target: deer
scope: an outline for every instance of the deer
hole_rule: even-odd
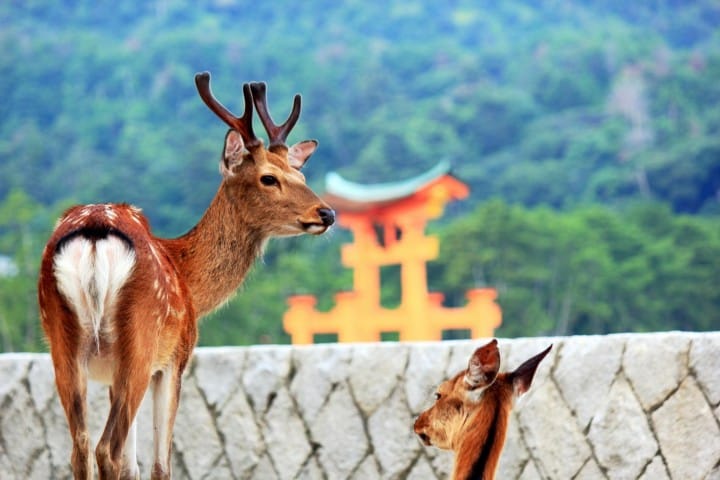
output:
[[[292,110],[284,124],[274,124],[268,109],[265,82],[244,83],[244,114],[238,118],[217,100],[211,90],[209,71],[194,76],[198,94],[210,110],[231,128],[226,133],[220,164],[222,180],[215,196],[197,224],[180,237],[168,239],[153,236],[149,221],[139,208],[125,203],[88,204],[71,207],[59,218],[42,255],[38,284],[38,299],[42,326],[48,342],[58,395],[68,422],[72,442],[71,467],[75,479],[88,479],[93,477],[87,422],[87,384],[89,379],[109,386],[110,408],[105,426],[94,453],[100,479],[139,479],[139,468],[136,456],[136,413],[147,391],[152,391],[153,441],[152,479],[170,479],[172,434],[179,401],[183,373],[198,339],[198,320],[228,300],[236,291],[270,238],[325,233],[335,221],[335,211],[307,186],[301,169],[317,147],[317,140],[306,140],[287,146],[286,139],[300,116],[301,96],[295,94]],[[253,105],[268,136],[268,147],[253,131]]]
[[[414,431],[424,445],[452,451],[456,454],[451,480],[493,480],[505,441],[510,415],[514,400],[529,390],[538,365],[551,349],[553,345],[527,360],[512,372],[499,373],[500,357],[496,338],[476,349],[469,360],[467,368],[439,385],[436,391],[434,404],[419,415],[414,423]]]

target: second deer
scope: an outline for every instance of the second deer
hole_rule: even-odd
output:
[[[435,392],[435,404],[419,415],[414,424],[414,431],[425,445],[454,451],[455,459],[452,480],[493,480],[504,443],[513,400],[528,391],[539,363],[551,349],[552,345],[526,361],[512,372],[499,373],[500,357],[496,339],[476,350],[469,360],[468,367],[440,385]]]
[[[180,238],[166,239],[153,236],[146,218],[137,208],[122,203],[74,206],[61,217],[43,253],[38,288],[41,321],[49,344],[59,396],[67,417],[73,444],[71,461],[75,479],[91,479],[93,471],[87,423],[87,380],[93,379],[109,385],[110,409],[106,425],[95,451],[100,479],[139,479],[136,455],[136,413],[149,386],[153,401],[153,480],[170,478],[172,432],[180,394],[181,378],[198,337],[198,319],[217,307],[234,293],[270,237],[324,233],[334,222],[334,211],[308,187],[300,170],[318,145],[311,139],[288,147],[285,142],[300,113],[300,97],[296,95],[290,116],[282,125],[274,125],[267,107],[265,83],[244,84],[245,111],[242,117],[235,117],[211,94],[209,73],[198,74],[195,81],[201,98],[229,127],[220,164],[223,179],[213,201],[197,225]],[[253,104],[270,138],[267,149],[252,130]]]

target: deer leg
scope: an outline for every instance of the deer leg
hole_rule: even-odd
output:
[[[95,451],[100,480],[115,480],[121,477],[125,444],[146,391],[150,383],[152,363],[155,352],[155,335],[150,331],[139,335],[132,332],[143,331],[143,317],[139,312],[124,318],[116,317],[114,323],[118,340],[113,345],[114,350],[113,355],[117,362],[112,381],[112,400],[105,428]]]
[[[105,428],[95,451],[99,470],[99,480],[113,480],[121,478],[123,456],[125,444],[133,424],[137,411],[146,391],[150,379],[149,368],[138,370],[131,370],[132,376],[128,378],[115,378],[113,386],[113,399]]]
[[[55,348],[52,352],[52,358],[54,366],[58,394],[66,415],[73,443],[71,462],[74,478],[78,480],[88,480],[92,478],[92,463],[90,455],[90,440],[87,428],[87,405],[86,401],[87,389],[87,373],[84,367],[79,364],[77,355],[64,353]],[[59,348],[59,343],[54,345]]]
[[[131,424],[123,451],[123,454],[120,478],[124,480],[139,480],[140,476],[139,466],[137,462],[137,445],[136,441],[137,427],[137,418],[135,418]],[[111,406],[113,401],[113,393],[112,386],[109,390],[110,394],[110,400]]]
[[[172,445],[172,433],[179,401],[182,370],[174,362],[155,374],[152,381],[153,391],[154,457],[154,462],[151,476],[151,480],[163,480],[171,478],[171,465],[170,460]]]

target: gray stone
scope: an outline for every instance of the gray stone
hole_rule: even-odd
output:
[[[301,469],[297,476],[297,480],[314,480],[323,478],[323,473],[316,459],[313,456]]]
[[[645,466],[658,450],[658,446],[654,438],[646,417],[630,386],[623,376],[620,376],[612,386],[606,400],[594,417],[589,431],[588,438],[594,446],[596,457],[611,478],[637,478]]]
[[[707,478],[706,480],[720,480],[720,466],[716,466],[710,473]]]
[[[688,377],[681,385],[679,389],[656,410],[652,414],[652,420],[660,445],[663,456],[666,460],[671,477],[685,480],[704,479],[720,459],[720,431],[712,413],[694,379]]]
[[[713,405],[720,403],[720,333],[708,333],[694,338],[693,338],[690,350],[690,367],[694,373],[698,383]]]
[[[267,409],[278,389],[285,383],[291,368],[291,350],[286,347],[249,347],[242,380],[244,388],[252,407],[255,412],[262,413]]]
[[[408,364],[405,375],[405,392],[411,412],[416,415],[433,403],[433,394],[440,383],[447,379],[445,372],[448,360],[448,350],[442,343],[419,343],[410,350]]]
[[[450,353],[445,372],[444,379],[451,378],[459,372],[466,369],[470,358],[475,350],[486,343],[491,339],[477,339],[479,340],[447,342],[450,349]],[[501,359],[503,359],[502,354],[501,355]]]
[[[607,478],[602,472],[595,461],[591,458],[583,467],[575,478],[574,480],[604,480]],[[616,476],[610,475],[610,478],[616,478],[621,479],[628,478],[634,478],[636,477]]]
[[[339,480],[447,478],[452,468],[453,452],[422,447],[412,431],[413,417],[429,402],[434,386],[466,366],[470,354],[488,339],[479,340],[413,344],[377,344],[199,349],[185,380],[176,426],[172,460],[174,478],[194,480],[216,478],[269,480],[290,478]],[[720,333],[670,333],[584,337],[499,340],[503,371],[511,370],[552,342],[556,345],[540,366],[530,391],[516,402],[496,478],[532,480],[562,478],[663,480],[672,478],[720,480],[720,402],[717,370]],[[46,478],[70,479],[70,434],[55,390],[50,358],[47,354],[0,354],[0,479]],[[148,478],[152,460],[152,408],[149,394],[138,411],[138,459],[142,478]],[[88,419],[93,449],[103,429],[109,405],[106,386],[89,383]]]
[[[281,387],[267,413],[262,431],[268,451],[276,471],[280,478],[294,478],[311,453],[311,447],[305,432],[305,426],[296,413],[287,389]]]
[[[349,479],[353,480],[376,479],[382,478],[376,461],[373,455],[368,455],[360,464],[356,470],[352,474]],[[331,480],[344,480],[338,477],[327,477]]]
[[[247,350],[234,347],[199,348],[194,352],[192,364],[190,368],[200,390],[203,394],[209,406],[218,411],[233,393],[242,385],[241,381],[244,368]]]
[[[558,351],[562,349],[565,340],[561,338],[537,337],[515,339],[510,342],[506,340],[500,340],[499,345],[502,363],[500,371],[510,371],[514,370],[527,360],[541,352],[552,345],[552,349],[542,361],[535,374],[531,390],[534,389],[536,384],[540,384],[546,382],[555,363]]]
[[[573,478],[591,455],[590,449],[584,436],[567,405],[566,406],[553,382],[547,381],[533,386],[525,396],[526,400],[524,405],[518,406],[517,411],[523,436],[532,456],[538,463],[538,467],[542,469],[544,476],[555,479]]]
[[[515,413],[513,411],[510,418],[505,442],[498,465],[497,474],[497,478],[518,478],[525,464],[529,459],[529,454],[526,449],[519,428],[519,422]]]
[[[447,450],[443,450],[433,447],[423,447],[422,452],[429,460],[438,477],[443,479],[448,478],[452,471],[454,463],[454,456],[452,452]]]
[[[367,345],[358,346],[353,349],[349,380],[355,400],[365,415],[371,415],[379,405],[385,401],[403,377],[407,362],[408,350],[404,344],[384,344],[380,343],[369,349]]]
[[[229,479],[233,478],[233,474],[227,459],[224,456],[219,458],[215,465],[214,465],[199,478],[203,480]]]
[[[27,377],[27,373],[32,361],[41,358],[45,358],[49,359],[49,355],[44,357],[36,354],[22,353],[4,353],[0,355],[0,379],[3,379],[0,383],[0,404],[2,404],[6,395],[16,387],[21,381]]]
[[[674,334],[657,334],[638,336],[628,336],[625,353],[623,357],[623,369],[642,405],[646,411],[655,407],[665,400],[669,394],[675,390],[687,373],[687,354],[689,346],[689,336]]]
[[[295,372],[290,389],[301,414],[307,424],[312,423],[325,402],[334,385],[346,381],[352,353],[352,349],[346,346],[323,346],[315,348],[303,348],[296,350],[292,357],[295,368]]]
[[[60,399],[57,396],[53,366],[49,357],[38,357],[33,359],[30,365],[28,375],[28,381],[30,392],[37,410],[41,412],[45,410],[50,402],[56,398]]]
[[[331,393],[327,402],[322,408],[315,422],[309,425],[313,441],[317,444],[317,455],[320,465],[329,478],[346,478],[358,465],[365,457],[369,450],[369,446],[361,417],[346,384],[341,384]]]
[[[272,463],[270,459],[267,455],[263,455],[260,460],[257,466],[250,477],[246,477],[249,479],[276,480],[285,480],[280,477],[274,469]]]
[[[424,456],[420,456],[415,464],[405,478],[405,480],[428,480],[437,478],[431,466]],[[499,478],[505,478],[504,476]]]
[[[666,469],[662,459],[659,455],[656,455],[648,465],[642,475],[637,480],[670,480]]]
[[[216,428],[215,421],[198,390],[197,385],[192,377],[184,382],[181,394],[181,400],[176,419],[174,434],[174,442],[178,450],[182,452],[185,465],[190,478],[199,479],[203,477],[205,473],[211,470],[212,466],[218,462],[220,456],[224,454],[221,442]]]
[[[536,465],[531,461],[525,465],[523,471],[518,478],[517,476],[518,480],[541,480],[544,478],[540,474]],[[546,478],[556,478],[554,477],[544,477]],[[558,479],[561,477],[557,477]]]
[[[249,478],[250,474],[257,465],[264,450],[264,443],[259,429],[256,423],[253,412],[246,399],[244,391],[238,390],[225,402],[218,418],[218,429],[224,441],[224,450],[235,478]]]
[[[393,478],[407,470],[421,449],[421,444],[417,439],[412,428],[413,418],[409,411],[401,389],[397,388],[388,400],[382,404],[368,420],[368,430],[374,449],[374,453],[379,463],[384,477]]]
[[[18,478],[31,478],[35,457],[42,454],[45,449],[44,443],[28,442],[28,439],[36,438],[44,439],[43,425],[38,414],[34,408],[33,402],[27,390],[22,383],[16,383],[14,390],[7,392],[7,398],[0,413],[0,430],[4,442],[5,454],[10,459],[8,463],[12,465],[10,472]]]
[[[573,338],[573,342],[565,342],[558,346],[558,362],[553,374],[563,397],[577,417],[578,422],[582,429],[587,427],[596,411],[606,402],[608,393],[619,369],[624,343],[624,337],[618,336],[582,336]]]

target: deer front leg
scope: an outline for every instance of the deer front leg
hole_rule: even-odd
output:
[[[170,460],[172,444],[172,435],[175,418],[179,402],[179,396],[181,385],[182,368],[180,368],[173,362],[154,375],[152,380],[153,392],[154,460],[151,477],[152,480],[163,480],[171,478],[171,465]]]

